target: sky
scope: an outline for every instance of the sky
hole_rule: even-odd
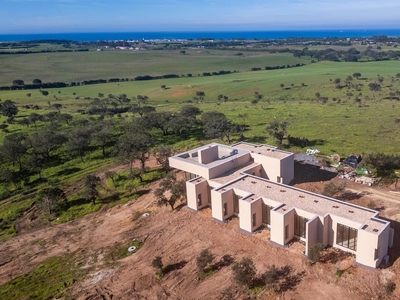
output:
[[[130,32],[153,31],[257,31],[290,30],[365,29],[400,28],[400,0],[253,0],[249,1],[241,0],[0,0],[0,34],[6,34],[92,32]]]

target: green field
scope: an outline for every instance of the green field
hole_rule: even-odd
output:
[[[4,101],[8,99],[16,102],[19,109],[15,124],[8,124],[7,131],[0,132],[1,143],[6,135],[21,132],[31,135],[49,127],[49,122],[39,122],[28,127],[17,123],[32,113],[45,114],[56,111],[50,105],[57,103],[62,105],[61,112],[71,114],[74,121],[71,126],[60,122],[57,130],[67,133],[77,127],[77,120],[86,119],[92,125],[98,124],[97,115],[88,115],[86,111],[98,94],[115,95],[126,94],[129,99],[141,94],[149,97],[148,105],[154,106],[157,111],[170,111],[177,112],[185,105],[191,104],[200,108],[202,112],[213,111],[223,112],[233,122],[246,125],[244,139],[249,142],[275,144],[274,140],[265,130],[266,124],[274,120],[291,122],[286,133],[293,137],[309,139],[309,145],[301,147],[283,142],[286,149],[304,151],[309,147],[318,149],[327,156],[337,153],[343,157],[351,153],[367,154],[373,152],[382,152],[388,154],[397,154],[400,144],[400,101],[388,99],[389,95],[399,97],[400,79],[395,76],[400,68],[400,61],[369,62],[361,63],[327,62],[310,63],[309,59],[298,59],[289,54],[268,54],[260,52],[246,52],[244,57],[236,56],[234,51],[206,50],[189,50],[186,55],[171,51],[114,51],[71,53],[58,53],[22,55],[0,55],[1,64],[8,73],[3,72],[0,81],[9,84],[12,79],[20,78],[26,81],[36,78],[52,81],[62,81],[131,76],[147,74],[154,75],[192,72],[195,77],[142,81],[127,81],[123,82],[48,89],[49,95],[45,97],[37,90],[0,91],[0,99]],[[47,186],[47,181],[57,181],[64,189],[83,179],[85,175],[108,167],[116,162],[112,156],[113,144],[106,147],[107,156],[103,157],[99,148],[92,144],[92,150],[82,159],[70,158],[64,146],[54,153],[60,162],[47,167],[42,172],[43,180],[33,174],[19,188],[9,183],[0,183],[0,193],[3,197],[9,193],[10,197],[0,202],[0,221],[1,229],[0,240],[16,234],[13,223],[32,203],[37,191]],[[171,144],[177,149],[181,150],[208,142],[200,129],[183,138],[173,134],[163,136],[158,130],[153,131],[156,143]],[[97,210],[101,205],[92,206],[82,201],[80,189],[70,195],[70,207],[58,217],[64,222]],[[132,120],[133,114],[128,112],[112,118],[117,127],[113,140],[114,144],[119,140],[123,124]],[[353,87],[337,88],[334,80],[339,77],[342,82],[356,71],[362,74],[360,79],[353,79],[351,84],[359,84],[358,91]],[[309,63],[302,67],[265,71],[249,71],[252,67],[294,64],[295,63]],[[240,71],[229,75],[209,76],[196,76],[203,71],[217,71],[223,69]],[[134,193],[124,194],[122,189],[127,183],[123,182],[114,190],[120,194],[119,204],[136,197]],[[381,91],[372,93],[367,85],[377,80],[379,74],[383,79]],[[203,100],[193,99],[199,90],[206,94]],[[317,99],[316,93],[328,98],[324,105]],[[254,103],[255,93],[264,96],[258,102]],[[6,124],[7,117],[0,115],[0,123]],[[217,100],[220,94],[228,97],[227,101]],[[16,166],[3,164],[4,168],[16,170]],[[40,110],[34,110],[26,105],[39,105]],[[233,135],[233,142],[240,140],[240,135]],[[101,191],[104,197],[110,197],[107,191]]]
[[[295,58],[290,53],[282,54],[273,54],[262,52],[246,52],[240,57],[235,54],[241,51],[227,51],[200,49],[188,49],[184,55],[177,50],[144,51],[114,50],[108,50],[99,52],[94,50],[87,52],[47,53],[8,55],[0,55],[0,65],[2,72],[0,79],[0,85],[11,85],[13,80],[21,79],[30,84],[34,78],[38,78],[45,82],[54,82],[59,81],[68,83],[94,79],[125,78],[131,79],[140,75],[149,75],[154,76],[168,74],[186,75],[190,73],[196,76],[204,72],[216,72],[222,70],[231,70],[248,71],[253,67],[275,66],[284,64],[309,63],[311,58]]]

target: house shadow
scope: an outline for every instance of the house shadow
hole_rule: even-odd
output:
[[[337,176],[337,173],[328,171],[323,169],[321,169],[317,166],[299,162],[295,161],[294,166],[294,178],[289,185],[301,184],[302,183],[313,182],[328,181],[332,179]]]
[[[383,265],[380,267],[386,268],[391,266],[399,259],[400,255],[400,222],[380,216],[379,218],[386,221],[390,222],[390,227],[394,229],[394,234],[393,245],[392,247],[388,249],[389,262],[387,265]]]

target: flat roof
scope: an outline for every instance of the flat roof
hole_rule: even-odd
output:
[[[259,165],[261,164],[257,163],[251,161],[239,167],[233,169],[219,176],[213,178],[210,180],[217,182],[221,184],[224,184],[235,179],[239,176],[241,176],[241,174],[247,170]]]
[[[257,145],[243,142],[239,142],[239,143],[233,145],[232,147],[239,149],[246,150],[250,152],[250,153],[254,153],[274,158],[281,159],[285,158],[289,156],[294,155],[293,153],[284,151],[281,150],[276,147],[264,144]]]
[[[176,159],[185,161],[193,163],[207,168],[211,168],[223,163],[230,161],[235,158],[248,154],[248,152],[242,149],[238,149],[228,146],[216,143],[213,143],[200,147],[178,154],[174,156],[170,157],[170,159]],[[218,147],[218,158],[212,162],[206,163],[199,163],[198,150],[205,150],[211,147],[216,147],[214,146]]]
[[[286,185],[273,182],[269,180],[250,175],[244,175],[216,189],[217,190],[234,188],[251,193],[252,195],[242,200],[251,202],[257,199],[262,198],[273,200],[285,204],[278,211],[282,213],[293,208],[306,211],[322,217],[328,214],[334,215],[355,221],[363,225],[369,225],[362,228],[367,231],[374,232],[380,231],[386,225],[385,221],[380,222],[373,219],[379,212],[347,203],[343,201],[313,193]]]

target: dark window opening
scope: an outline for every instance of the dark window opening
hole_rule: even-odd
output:
[[[357,235],[358,231],[357,230],[344,225],[338,223],[337,226],[337,233],[336,244],[355,251],[357,250]]]
[[[267,205],[263,203],[262,204],[262,221],[265,225],[266,224],[270,225],[271,221],[270,223],[270,214],[272,207]]]
[[[308,221],[308,219],[301,217],[296,214],[294,216],[294,233],[297,237],[298,236],[305,238],[306,236],[306,224]]]

